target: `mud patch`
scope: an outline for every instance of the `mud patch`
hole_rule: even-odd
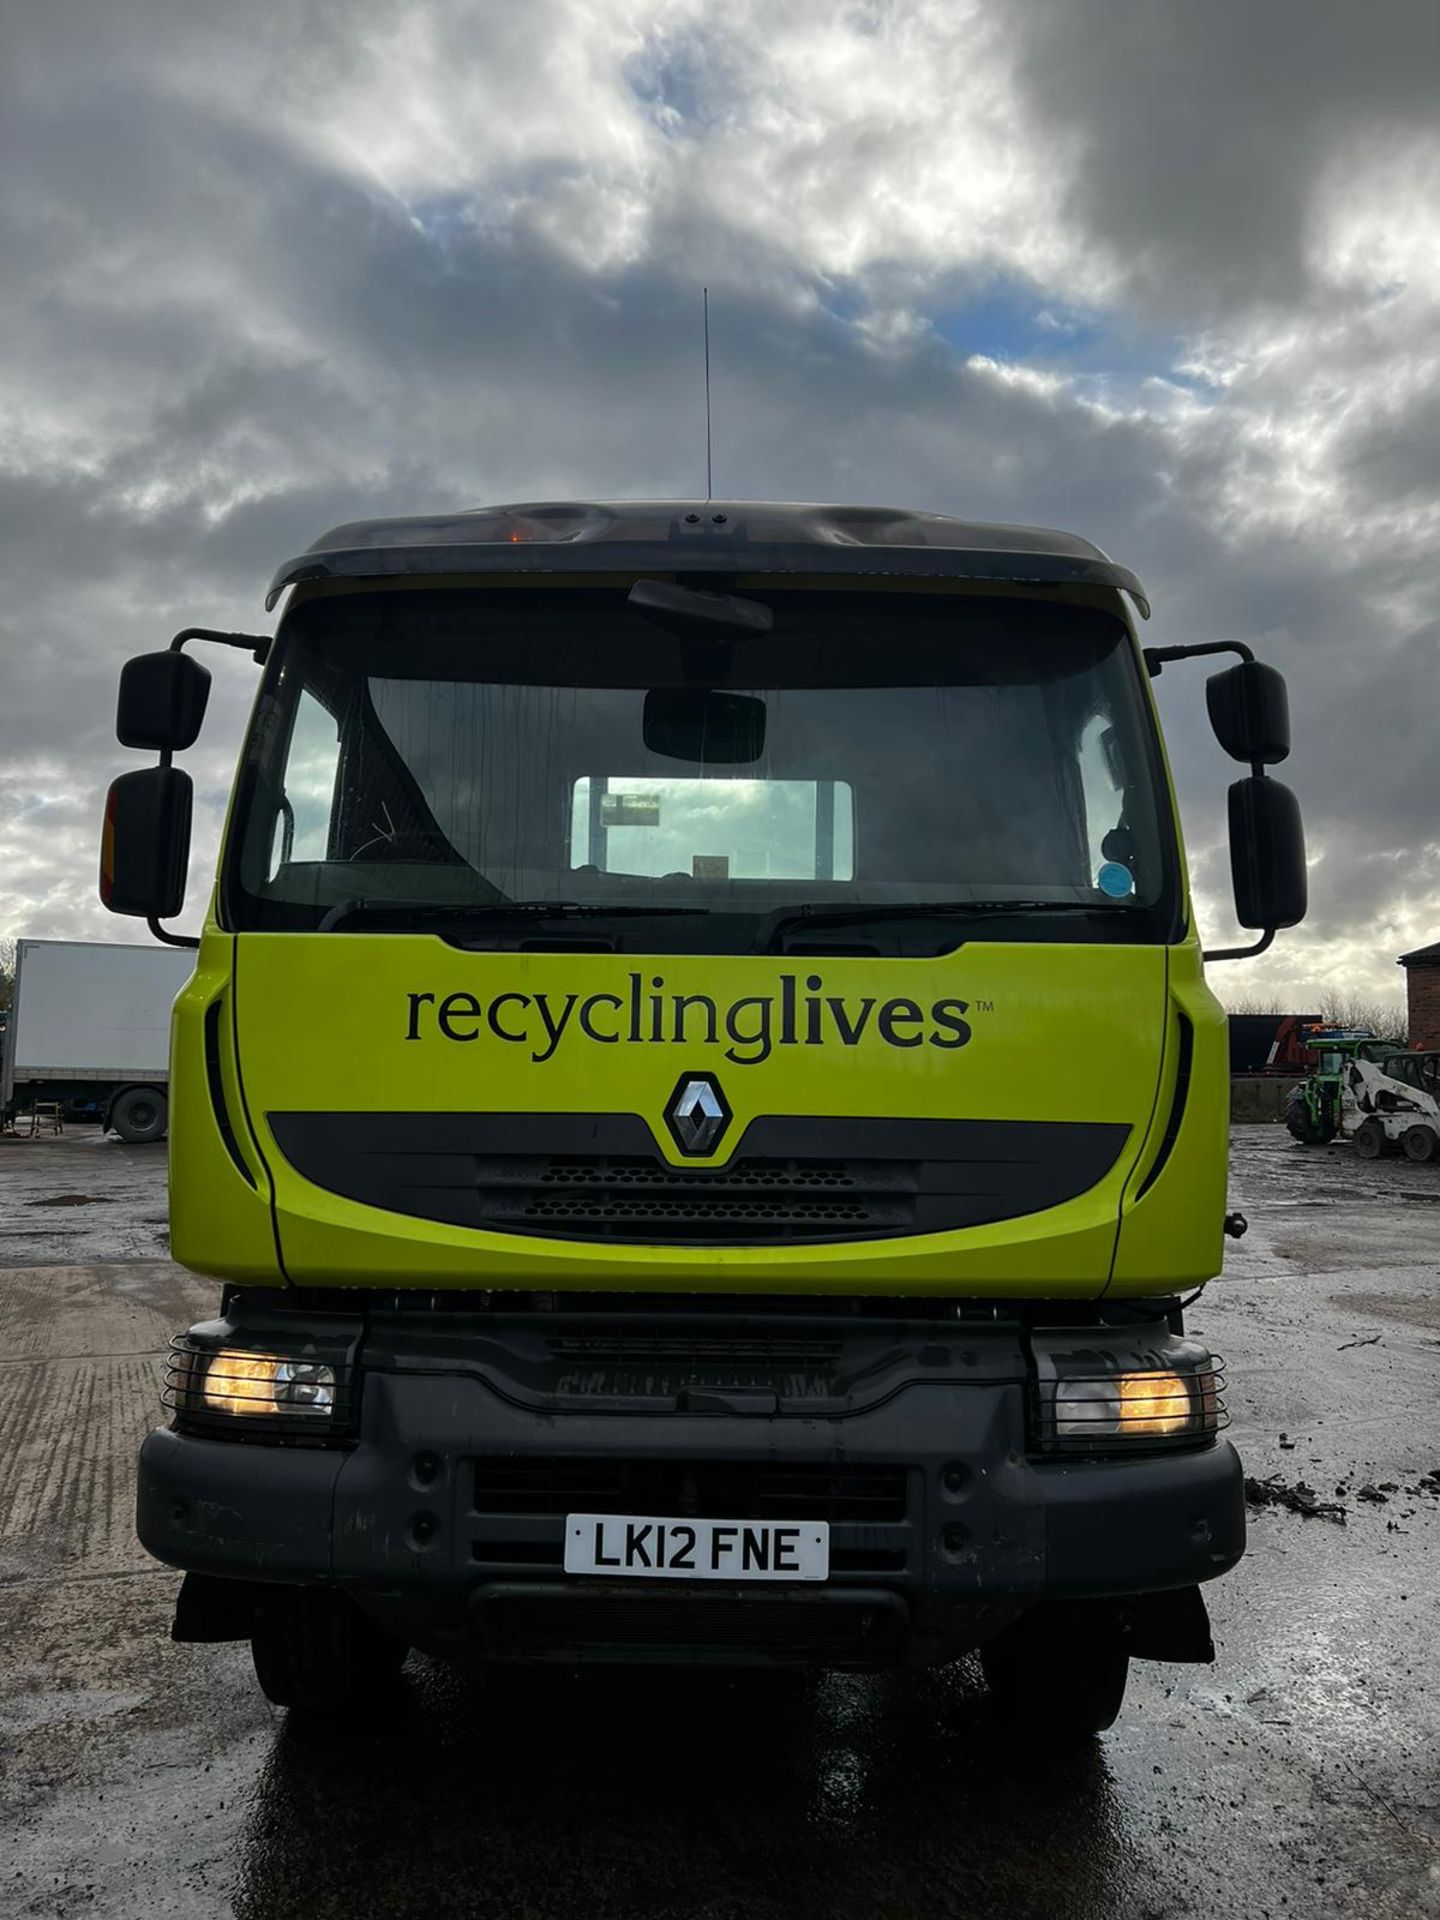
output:
[[[102,1205],[110,1203],[97,1196],[69,1193],[32,1200],[25,1203],[32,1208],[45,1208]]]
[[[1440,1288],[1426,1294],[1414,1293],[1357,1291],[1330,1295],[1330,1303],[1344,1312],[1363,1319],[1395,1320],[1419,1327],[1440,1329]]]
[[[1335,1502],[1321,1500],[1316,1491],[1304,1482],[1285,1483],[1277,1473],[1262,1480],[1247,1476],[1244,1485],[1247,1505],[1257,1508],[1278,1507],[1298,1513],[1305,1518],[1322,1518],[1345,1526],[1348,1510]]]

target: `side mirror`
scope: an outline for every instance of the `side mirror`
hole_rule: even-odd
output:
[[[128,661],[121,671],[117,707],[117,737],[123,746],[164,751],[185,750],[198,738],[208,699],[211,681],[209,669],[179,650],[140,655]]]
[[[169,765],[133,771],[117,778],[109,788],[104,815],[100,870],[100,898],[111,912],[139,917],[161,919],[177,916],[184,905],[194,790],[189,775]]]
[[[761,758],[766,738],[766,706],[759,698],[706,689],[662,688],[647,692],[643,712],[643,739],[647,750],[674,759],[711,764],[749,764]]]
[[[1237,917],[1242,926],[1253,929],[1280,929],[1297,925],[1306,915],[1308,896],[1303,829],[1298,802],[1291,790],[1272,778],[1253,776],[1230,785],[1228,797],[1229,828],[1232,874]]]
[[[1249,659],[1210,677],[1206,683],[1206,701],[1213,730],[1224,751],[1237,761],[1274,765],[1288,757],[1291,743],[1288,692],[1284,677],[1275,667]]]

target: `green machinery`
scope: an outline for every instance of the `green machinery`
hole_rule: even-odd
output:
[[[1318,1062],[1314,1072],[1286,1095],[1283,1123],[1304,1146],[1322,1146],[1348,1129],[1362,1157],[1373,1160],[1391,1146],[1403,1146],[1412,1161],[1433,1159],[1440,1136],[1436,1121],[1436,1063],[1430,1054],[1408,1054],[1399,1040],[1382,1038],[1367,1027],[1310,1027],[1308,1043]]]

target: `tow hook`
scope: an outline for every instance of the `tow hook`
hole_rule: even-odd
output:
[[[1224,1235],[1237,1239],[1242,1238],[1248,1231],[1248,1219],[1243,1213],[1236,1211],[1225,1214],[1224,1223]]]

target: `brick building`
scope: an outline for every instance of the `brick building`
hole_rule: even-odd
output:
[[[1416,1051],[1440,1050],[1440,941],[1399,957],[1398,964],[1407,970],[1408,1046]]]

